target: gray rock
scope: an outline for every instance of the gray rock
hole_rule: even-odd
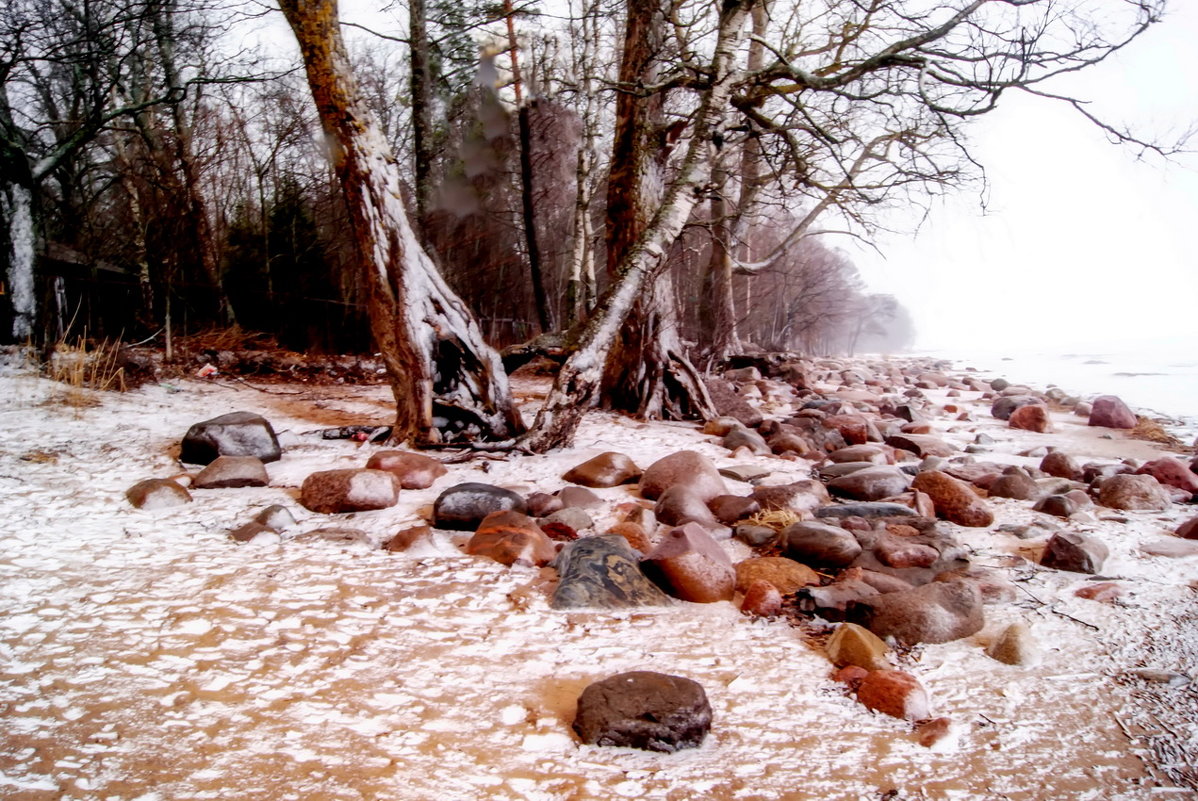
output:
[[[1071,498],[1063,494],[1045,496],[1036,502],[1032,508],[1036,511],[1067,519],[1077,510],[1077,506]]]
[[[816,518],[834,518],[859,517],[870,519],[893,517],[918,517],[918,512],[910,507],[902,504],[877,501],[873,502],[849,503],[821,507],[815,510]]]
[[[645,671],[634,671],[615,675],[589,685],[580,696],[573,728],[583,742],[596,745],[629,747],[668,753],[700,745],[710,729],[712,718],[711,708],[702,686],[687,678]]]
[[[587,512],[580,508],[568,507],[557,511],[543,518],[543,523],[562,523],[577,532],[591,528],[594,524],[593,520]]]
[[[735,538],[753,547],[763,547],[772,544],[779,539],[779,532],[770,527],[747,524],[742,524],[735,527]]]
[[[486,516],[494,512],[509,510],[523,513],[527,509],[523,498],[515,492],[484,483],[469,482],[456,485],[443,491],[434,502],[433,521],[435,527],[444,529],[474,531]]]
[[[269,477],[262,461],[254,456],[222,456],[216,458],[196,476],[193,487],[199,489],[234,488],[249,487],[263,487],[269,485]]]
[[[857,471],[830,481],[827,486],[830,495],[862,501],[876,501],[903,493],[911,486],[911,479],[908,475],[893,467],[878,466]]]
[[[554,563],[560,575],[559,583],[550,601],[550,606],[555,609],[599,608],[610,609],[644,606],[661,606],[675,603],[645,576],[639,566],[639,557],[624,538],[618,535],[610,534],[581,539],[567,544],[557,556]]]
[[[726,380],[712,377],[704,380],[712,401],[719,415],[734,417],[747,427],[754,428],[762,422],[763,416],[761,412],[738,393],[734,385]]]
[[[722,446],[732,452],[743,447],[748,449],[756,455],[768,455],[772,453],[770,447],[762,436],[754,430],[741,427],[729,432],[722,441]]]
[[[182,441],[180,460],[185,463],[207,465],[220,456],[255,456],[263,462],[279,461],[282,452],[275,433],[269,422],[259,415],[248,412],[234,412],[195,424],[189,428]]]
[[[772,471],[767,468],[757,465],[734,465],[726,467],[719,468],[718,473],[723,477],[742,482],[750,483],[770,475]]]

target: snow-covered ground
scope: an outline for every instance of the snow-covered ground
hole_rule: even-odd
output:
[[[546,603],[557,574],[461,555],[465,535],[436,531],[432,544],[404,554],[302,542],[238,545],[226,533],[270,503],[292,508],[302,531],[329,524],[361,528],[377,541],[423,520],[438,492],[462,481],[483,481],[524,491],[559,489],[563,471],[602,451],[621,450],[642,466],[683,447],[700,450],[721,466],[738,463],[690,424],[643,424],[598,412],[588,417],[571,452],[457,464],[429,490],[403,492],[396,508],[336,517],[306,512],[298,503],[298,485],[313,470],[364,465],[374,447],[305,433],[336,425],[389,422],[386,387],[314,387],[183,380],[98,397],[96,405],[67,404],[63,387],[18,369],[0,378],[0,799],[413,799],[610,799],[1133,799],[1195,797],[1172,780],[1198,752],[1195,689],[1147,682],[1125,672],[1146,667],[1190,674],[1198,660],[1198,557],[1151,557],[1142,551],[1196,512],[1192,505],[1160,513],[1099,511],[1095,523],[1065,524],[1102,538],[1112,550],[1104,572],[1127,590],[1115,605],[1075,597],[1091,578],[1035,566],[1039,544],[990,529],[955,529],[977,562],[1016,582],[1020,600],[988,607],[986,629],[965,641],[915,648],[902,664],[930,690],[934,714],[952,718],[954,735],[930,750],[918,744],[910,724],[869,712],[830,678],[831,666],[817,644],[785,620],[748,619],[729,602],[618,612],[557,612]],[[577,696],[588,683],[633,668],[683,675],[703,684],[715,712],[712,730],[703,747],[670,755],[581,745],[570,730]],[[152,512],[133,510],[123,492],[140,479],[178,475],[178,441],[192,423],[235,410],[257,411],[270,419],[287,447],[268,488],[193,490],[194,504]],[[1150,458],[1157,447],[1087,428],[1082,419],[1055,413],[1056,435],[1011,431],[966,392],[958,402],[977,412],[977,423],[937,422],[943,437],[962,446],[984,430],[997,440],[986,459],[1036,465],[1018,452],[1049,440],[1080,457]],[[1025,621],[1047,653],[1037,668],[1010,667],[986,657],[983,645],[1017,619]],[[809,464],[765,457],[777,484],[806,477]],[[1032,520],[1029,503],[994,499],[1000,523]],[[611,506],[636,496],[633,487],[598,490]],[[521,381],[516,390],[531,398],[545,386]],[[734,560],[750,555],[746,547],[728,541]]]

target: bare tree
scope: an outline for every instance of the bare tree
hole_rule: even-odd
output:
[[[326,135],[334,145],[333,159],[351,217],[358,257],[368,283],[371,326],[387,367],[397,406],[394,438],[436,444],[452,432],[479,437],[506,438],[523,432],[523,423],[511,400],[499,355],[484,342],[473,315],[446,284],[413,234],[402,198],[399,169],[357,87],[341,35],[336,0],[281,0],[280,5],[299,43],[309,84]]]

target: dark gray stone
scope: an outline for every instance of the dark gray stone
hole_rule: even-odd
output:
[[[830,495],[862,501],[875,501],[901,494],[909,489],[912,479],[895,467],[878,466],[857,471],[834,479],[828,482],[827,487]]]
[[[848,503],[822,507],[814,511],[817,518],[833,518],[860,517],[868,519],[891,517],[918,517],[918,511],[899,503],[879,502]]]
[[[560,575],[559,583],[550,601],[550,606],[555,609],[597,608],[612,609],[645,606],[660,606],[672,604],[672,600],[647,578],[639,567],[638,555],[622,536],[610,534],[581,539],[570,543],[559,553],[554,563]]]
[[[647,671],[634,671],[615,675],[589,685],[580,696],[573,728],[584,743],[606,746],[630,747],[653,751],[671,753],[680,749],[699,746],[710,729],[712,718],[711,708],[702,686],[690,679]]]
[[[281,450],[275,433],[269,422],[259,415],[248,412],[234,412],[195,424],[186,433],[182,442],[180,460],[185,463],[207,465],[220,456],[255,456],[263,462],[278,461],[281,457]]]
[[[515,492],[483,483],[469,482],[456,485],[443,491],[434,502],[433,523],[435,527],[444,529],[474,531],[486,516],[494,512],[510,510],[523,513],[527,510],[524,499]]]
[[[974,634],[984,626],[983,600],[978,588],[973,581],[947,581],[927,584],[910,590],[888,593],[850,605],[846,612],[846,618],[862,625],[880,637],[893,637],[904,644],[929,643],[944,643]]]

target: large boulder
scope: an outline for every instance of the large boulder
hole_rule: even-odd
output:
[[[973,581],[954,580],[927,584],[908,590],[884,594],[854,603],[846,611],[848,619],[862,625],[880,637],[892,637],[905,644],[950,642],[974,634],[984,626],[983,601],[980,591]]]
[[[1131,475],[1123,474],[1112,476],[1103,480],[1099,486],[1098,501],[1101,505],[1111,508],[1135,511],[1161,511],[1170,507],[1172,499],[1157,480],[1149,475]]]
[[[1082,467],[1076,459],[1062,451],[1054,450],[1044,456],[1038,468],[1050,476],[1068,479],[1074,481],[1079,481],[1083,479]]]
[[[645,576],[639,566],[639,555],[620,534],[608,534],[578,540],[565,546],[556,558],[555,565],[560,575],[559,583],[550,600],[550,606],[555,609],[600,608],[607,609],[666,605],[674,602]]]
[[[475,530],[484,518],[493,512],[510,510],[522,513],[526,511],[525,501],[519,494],[496,486],[475,482],[468,482],[453,486],[443,491],[434,502],[433,523],[437,528],[470,531]]]
[[[557,554],[554,544],[532,519],[521,513],[509,510],[502,510],[487,515],[466,545],[466,554],[486,556],[508,566],[515,564],[535,566],[544,565],[554,560]]]
[[[916,476],[912,484],[913,488],[926,494],[932,499],[937,515],[951,522],[968,527],[987,527],[993,523],[994,517],[992,510],[973,490],[968,484],[940,471],[925,471]]]
[[[712,718],[711,708],[702,686],[690,679],[647,671],[634,671],[615,675],[589,685],[580,696],[573,727],[582,742],[595,745],[629,747],[668,753],[700,745],[710,729]]]
[[[628,483],[640,477],[642,471],[628,456],[615,452],[605,452],[594,457],[568,471],[562,476],[563,480],[586,487],[606,488]]]
[[[193,486],[198,489],[234,488],[249,487],[263,487],[269,485],[269,477],[261,460],[253,456],[220,456],[215,459],[196,476]]]
[[[226,414],[192,425],[184,436],[181,446],[180,461],[190,464],[207,465],[219,456],[253,456],[264,462],[278,461],[281,457],[281,450],[275,433],[269,422],[260,415],[243,411]]]
[[[1087,425],[1121,429],[1133,429],[1137,424],[1137,417],[1121,399],[1112,395],[1102,395],[1093,400]]]
[[[693,451],[679,451],[656,461],[646,469],[640,479],[639,488],[643,497],[655,500],[668,488],[681,484],[687,484],[704,503],[720,495],[727,494],[727,487],[711,461],[701,454]]]
[[[394,506],[398,499],[400,483],[394,474],[386,471],[361,469],[338,469],[310,474],[302,483],[300,502],[305,508],[318,513],[346,513],[381,509]]]
[[[448,472],[446,467],[438,460],[425,455],[397,450],[383,450],[372,455],[366,465],[367,469],[385,470],[396,475],[403,489],[425,489],[432,486],[435,481]]]

